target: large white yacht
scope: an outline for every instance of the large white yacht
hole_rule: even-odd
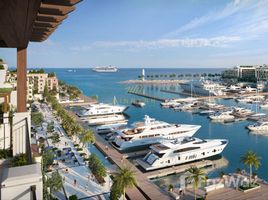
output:
[[[223,91],[225,87],[221,85],[207,80],[201,79],[198,81],[197,80],[179,84],[184,91],[189,92],[200,95],[209,96],[216,96],[223,95],[226,93]]]
[[[89,126],[105,125],[110,124],[118,123],[122,124],[127,124],[127,120],[123,114],[114,114],[112,115],[105,115],[95,116],[83,118],[80,118],[84,121],[87,122]]]
[[[182,139],[178,139],[170,142],[165,142],[157,144],[150,146],[151,151],[142,159],[137,160],[138,164],[142,166],[146,171],[172,166],[185,163],[203,159],[220,154],[224,149],[228,143],[228,140],[220,139],[208,139],[204,140],[196,138],[191,137],[187,137]]]
[[[95,116],[102,115],[115,114],[122,113],[128,108],[127,106],[117,105],[113,105],[107,104],[100,103],[96,104],[92,104],[83,108],[81,111],[77,113],[78,116],[83,117]]]
[[[268,122],[266,121],[258,121],[258,122],[252,125],[247,126],[247,127],[250,131],[261,132],[267,132],[268,134]]]
[[[109,71],[109,73],[113,72],[117,72],[118,70],[118,68],[114,66],[108,65],[110,66],[98,67],[92,68],[93,71],[97,72],[101,72],[104,73],[102,72],[108,73]]]
[[[174,124],[170,124],[166,122],[156,120],[146,115],[143,122],[137,122],[133,124],[131,128],[120,130],[115,132],[116,137],[113,143],[115,147],[121,150],[125,150],[130,148],[149,145],[161,142],[161,141],[166,140],[175,139],[181,137],[192,137],[201,126],[199,125]]]

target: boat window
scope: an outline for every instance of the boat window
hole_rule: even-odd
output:
[[[187,147],[185,148],[176,150],[172,153],[179,153],[188,151],[197,150],[195,149],[200,149],[200,147]]]
[[[165,153],[161,153],[155,152],[154,154],[158,156],[160,158],[162,158],[164,154]]]
[[[178,160],[180,160],[180,156],[178,156]]]

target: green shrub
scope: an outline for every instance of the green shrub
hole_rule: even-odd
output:
[[[10,149],[0,149],[0,159],[5,159],[12,156],[11,151]]]
[[[12,161],[12,166],[14,167],[19,166],[23,166],[28,164],[27,159],[27,155],[22,153],[23,154],[20,154],[14,157]]]
[[[69,195],[69,200],[78,200],[78,197],[75,195],[71,195],[70,197]]]

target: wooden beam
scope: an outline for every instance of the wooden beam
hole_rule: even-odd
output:
[[[69,6],[74,5],[82,1],[83,0],[43,0],[42,2],[46,4],[61,5],[65,6]]]
[[[39,13],[43,14],[56,15],[65,15],[73,11],[76,8],[73,6],[63,6],[59,5],[47,4],[41,3],[41,5],[39,9]]]
[[[60,22],[67,18],[67,15],[54,15],[44,14],[38,13],[37,16],[36,20],[38,21],[51,22]]]
[[[17,48],[17,112],[26,112],[27,110],[26,103],[27,105],[27,48]]]

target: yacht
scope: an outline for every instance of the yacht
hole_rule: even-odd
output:
[[[254,131],[259,132],[257,131],[262,132],[267,132],[268,134],[268,122],[266,121],[258,121],[258,122],[252,125],[247,126],[247,127],[250,131]]]
[[[176,105],[180,105],[181,104],[177,101],[173,99],[169,100],[164,102],[162,102],[159,104],[163,107],[168,107],[166,108],[171,107]]]
[[[261,106],[259,107],[263,109],[267,109],[268,107],[268,102],[264,102],[258,106]]]
[[[181,87],[184,91],[189,92],[200,95],[207,96],[214,96],[225,95],[224,91],[223,90],[225,87],[221,85],[207,80],[201,79],[198,81],[192,81],[180,84]]]
[[[91,104],[88,106],[84,107],[84,109],[76,114],[80,117],[85,117],[94,116],[103,115],[114,114],[123,113],[128,107],[126,106],[114,105],[100,103],[96,104]]]
[[[215,120],[231,120],[235,118],[232,114],[231,116],[232,112],[233,111],[223,111],[225,112],[220,112],[209,116],[210,119]]]
[[[106,115],[94,116],[85,118],[81,118],[83,122],[84,121],[87,122],[89,126],[93,126],[102,125],[118,123],[123,124],[121,123],[127,124],[127,120],[126,120],[124,115],[120,114],[115,114],[113,115]]]
[[[198,125],[175,124],[170,124],[166,122],[156,120],[146,115],[143,122],[137,122],[132,125],[132,127],[126,129],[120,130],[115,132],[117,136],[113,142],[113,145],[120,150],[124,150],[135,147],[142,146],[147,146],[153,144],[158,143],[165,140],[175,139],[181,137],[193,136],[196,132],[202,126]]]
[[[147,171],[167,167],[173,166],[199,160],[217,155],[222,153],[228,143],[228,140],[220,139],[208,139],[204,140],[197,138],[187,137],[182,139],[178,139],[170,142],[164,142],[150,146],[150,152],[142,159],[137,160],[138,164],[142,167]]]
[[[132,102],[132,105],[138,107],[144,107],[145,105],[145,103],[144,102],[140,100],[135,100],[137,101]]]
[[[95,131],[99,134],[105,134],[110,133],[116,130],[125,128],[127,124],[126,122],[122,121],[121,123],[119,122],[112,123],[104,125],[100,125],[95,128]]]
[[[239,93],[241,91],[241,87],[236,85],[231,85],[224,90],[224,91],[234,93]]]
[[[102,72],[106,73],[117,72],[118,70],[118,68],[114,66],[108,65],[110,66],[98,67],[92,68],[93,71],[98,72]]]

